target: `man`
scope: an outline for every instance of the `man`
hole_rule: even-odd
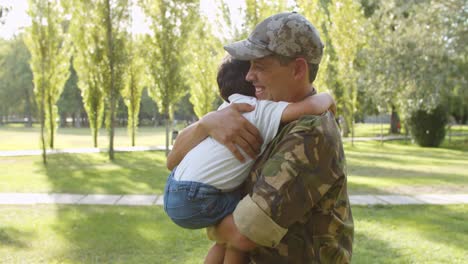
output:
[[[249,252],[250,260],[254,263],[347,263],[351,261],[354,226],[347,191],[344,154],[341,139],[333,114],[327,113],[320,116],[306,116],[283,127],[261,156],[257,160],[245,185],[247,195],[239,203],[232,215],[226,217],[210,235],[217,240],[235,248]],[[224,47],[235,59],[251,60],[251,67],[246,78],[255,85],[257,98],[278,101],[296,102],[315,94],[312,84],[316,76],[323,51],[323,45],[316,30],[309,21],[297,13],[280,13],[266,19],[257,26],[248,39]],[[212,113],[206,116],[179,135],[177,144],[168,158],[168,166],[175,166],[187,152],[207,136],[211,136],[227,146],[239,159],[244,159],[237,146],[244,150],[249,156],[254,157],[260,143],[257,130],[243,120],[238,111],[250,111],[246,105]]]

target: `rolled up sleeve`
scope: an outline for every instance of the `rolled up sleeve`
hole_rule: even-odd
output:
[[[267,247],[276,247],[287,232],[288,229],[281,227],[270,218],[252,199],[248,194],[241,200],[233,214],[234,222],[240,233],[259,245]]]

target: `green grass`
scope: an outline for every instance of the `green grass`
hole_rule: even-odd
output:
[[[0,192],[33,192],[121,194],[143,194],[162,193],[166,178],[169,172],[165,167],[165,158],[163,152],[138,152],[116,153],[116,159],[111,162],[105,153],[97,154],[61,154],[48,156],[48,166],[44,167],[40,156],[8,157],[0,157]],[[397,141],[387,142],[382,146],[379,142],[356,142],[354,146],[349,143],[344,144],[348,167],[348,183],[350,194],[398,193],[403,194],[428,193],[468,193],[468,145],[468,141],[459,140],[440,148],[422,148],[415,145]]]
[[[200,263],[211,244],[207,239],[203,230],[185,230],[174,225],[165,215],[161,207],[62,206],[43,205],[39,206],[0,206],[0,263]],[[355,221],[355,235],[353,263],[454,263],[466,263],[468,256],[466,246],[468,242],[468,208],[462,205],[451,206],[407,206],[353,207],[353,214]]]
[[[344,144],[348,167],[348,181],[351,194],[376,193],[401,193],[405,194],[426,193],[468,193],[468,144],[467,140],[460,139],[449,144],[447,143],[440,148],[424,148],[402,141],[387,142],[382,145],[378,142],[356,142],[353,148],[350,143]]]
[[[0,150],[21,150],[40,149],[40,129],[37,125],[31,128],[26,128],[22,126],[14,125],[0,126],[0,138],[9,140],[0,140]],[[71,148],[89,148],[93,147],[93,140],[90,128],[59,128],[56,135],[54,148],[58,149]],[[142,127],[137,130],[136,141],[136,146],[158,146],[165,145],[165,127]],[[114,147],[124,147],[131,146],[131,141],[126,128],[118,127],[115,131]],[[100,129],[98,139],[98,147],[103,148],[108,148],[108,132],[104,129]],[[176,127],[179,129],[183,127],[181,124]]]
[[[0,150],[19,150],[40,149],[40,128],[36,125],[32,128],[26,128],[21,125],[16,124],[10,125],[0,126],[0,138],[5,138],[9,140],[0,140]],[[71,148],[89,148],[93,146],[90,128],[59,128],[56,135],[54,148],[58,149]],[[136,146],[158,146],[165,145],[165,127],[142,127],[138,129],[136,137]],[[367,124],[357,123],[355,126],[355,137],[373,137],[380,136],[381,132],[381,128],[380,124]],[[122,127],[117,127],[115,133],[115,147],[126,147],[131,145],[131,140],[127,133],[127,129]],[[108,148],[108,135],[105,129],[99,130],[98,147],[104,148]],[[463,126],[457,125],[452,128],[452,133],[468,133],[468,125]],[[389,124],[383,124],[383,134],[388,136]],[[179,124],[176,129],[182,129],[185,125]]]
[[[0,158],[0,192],[38,192],[73,193],[143,194],[162,193],[167,176],[169,171],[165,167],[165,157],[163,152],[138,152],[116,153],[114,161],[109,161],[107,154],[103,153],[97,154],[61,154],[48,156],[48,165],[45,167],[40,156],[31,156]]]

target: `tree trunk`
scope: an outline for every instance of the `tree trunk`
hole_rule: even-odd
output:
[[[167,113],[165,113],[166,125],[166,146],[165,151],[166,157],[168,156],[169,152],[169,144],[170,128],[170,121],[169,114]]]
[[[25,114],[27,118],[27,122],[25,123],[25,127],[32,127],[32,121],[31,104],[30,97],[28,88],[26,88],[25,91],[25,100],[26,98],[25,105]]]
[[[42,57],[41,66],[41,74],[43,79],[41,83],[41,101],[40,110],[41,130],[41,142],[42,152],[43,164],[45,165],[47,164],[46,149],[46,142],[44,134],[45,118],[45,89],[44,78],[45,74],[44,71],[45,67],[44,63],[44,57]]]
[[[93,138],[93,142],[94,148],[97,148],[98,146],[98,120],[99,119],[95,118],[91,121],[94,123],[94,126],[92,130]]]
[[[107,0],[105,4],[106,4],[107,16],[107,26],[106,24],[107,31],[108,51],[108,55],[111,79],[110,84],[110,114],[109,119],[110,117],[109,141],[109,159],[114,161],[114,136],[115,116],[115,112],[116,96],[114,89],[115,89],[114,84],[114,52],[113,47],[112,24],[111,9],[109,1]]]
[[[394,105],[392,105],[391,108],[392,108],[390,125],[390,129],[389,133],[392,134],[400,134],[401,127],[400,120],[399,116]]]
[[[54,147],[54,136],[55,126],[55,122],[53,114],[53,107],[50,96],[49,97],[47,101],[47,105],[49,113],[49,134],[49,146],[52,150]]]

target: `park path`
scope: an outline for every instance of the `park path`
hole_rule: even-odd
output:
[[[0,193],[0,205],[25,205],[48,204],[91,205],[138,206],[159,206],[163,205],[163,195],[120,195],[98,194],[70,194],[48,193]],[[435,204],[439,205],[456,204],[468,204],[468,194],[421,194],[412,196],[402,195],[350,195],[350,201],[352,205],[408,205]]]

